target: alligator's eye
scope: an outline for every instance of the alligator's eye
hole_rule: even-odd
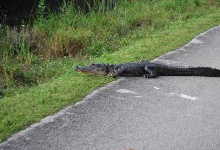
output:
[[[91,67],[93,65],[97,65],[95,63],[91,63]]]

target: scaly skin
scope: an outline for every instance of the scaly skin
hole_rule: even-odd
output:
[[[159,75],[160,76],[197,76],[216,77],[220,77],[220,70],[214,68],[206,67],[191,67],[171,66],[154,63],[147,61],[143,60],[139,62],[133,62],[118,64],[112,65],[114,64],[92,64],[88,66],[84,66],[78,67],[77,65],[74,69],[79,72],[87,73],[92,74],[100,74],[113,77],[134,77],[143,76],[149,78],[153,78]]]

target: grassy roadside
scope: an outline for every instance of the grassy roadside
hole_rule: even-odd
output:
[[[215,26],[216,26],[220,25],[220,18],[217,18],[220,16],[219,11],[215,11],[215,12],[206,15],[201,17],[202,18],[195,18],[191,19],[186,22],[178,21],[168,26],[163,30],[160,30],[152,34],[148,34],[148,32],[143,30],[142,30],[140,34],[145,34],[145,37],[137,41],[131,41],[131,44],[127,46],[123,47],[118,51],[113,53],[114,54],[104,54],[100,57],[94,60],[97,62],[101,62],[116,63],[123,61],[124,62],[133,61],[137,61],[143,59],[151,60],[157,57],[166,53],[174,50],[184,45],[197,35]]]
[[[212,27],[220,24],[220,10],[215,10],[214,10],[201,16],[194,17],[185,21],[180,20],[174,21],[163,28],[155,31],[151,31],[147,28],[142,28],[132,35],[130,36],[140,36],[139,41],[137,38],[127,37],[124,38],[120,41],[128,43],[125,46],[120,48],[120,50],[112,53],[103,53],[99,58],[91,58],[90,60],[80,59],[64,59],[61,61],[54,61],[54,66],[59,66],[62,70],[63,73],[59,76],[52,78],[49,82],[41,83],[37,87],[28,88],[22,87],[15,90],[13,95],[11,94],[0,100],[0,141],[4,140],[12,134],[21,130],[33,123],[39,121],[46,116],[54,113],[66,106],[73,104],[95,89],[108,83],[114,79],[98,76],[100,77],[86,75],[75,72],[72,67],[79,64],[86,64],[91,61],[109,63],[116,63],[130,61],[137,61],[141,59],[145,59],[150,60],[167,52],[175,49],[183,45],[189,41],[195,36],[200,33],[203,32]]]

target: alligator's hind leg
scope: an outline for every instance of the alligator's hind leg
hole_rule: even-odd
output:
[[[149,78],[155,78],[157,75],[155,71],[152,69],[157,66],[153,65],[146,65],[144,69],[146,70],[147,74],[144,75],[144,77]]]

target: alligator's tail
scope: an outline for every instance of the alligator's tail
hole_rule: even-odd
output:
[[[201,73],[201,76],[212,77],[220,77],[220,70],[215,68],[207,67],[206,68],[205,67]]]
[[[220,77],[220,70],[218,69],[213,68],[209,67],[169,67],[165,69],[167,71],[165,71],[160,75],[176,76],[198,76],[215,77]]]

